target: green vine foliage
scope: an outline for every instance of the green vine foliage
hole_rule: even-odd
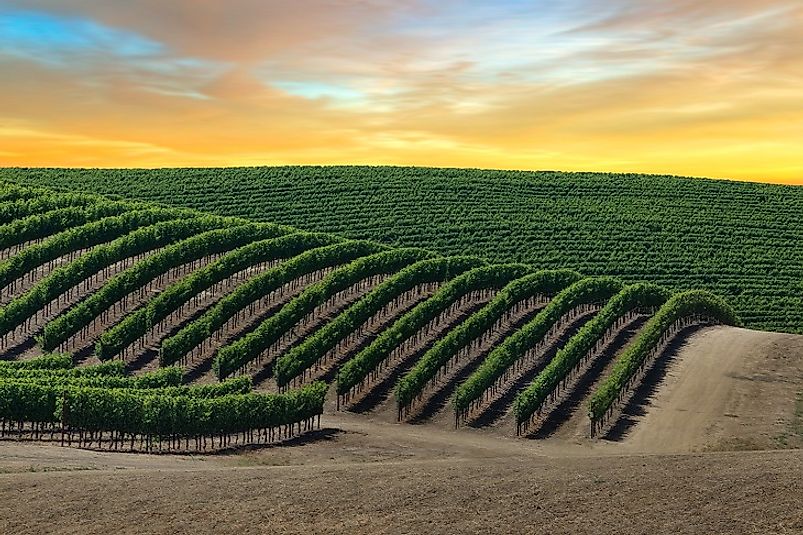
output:
[[[49,247],[56,251],[70,251],[70,243],[81,245],[81,239],[92,239],[91,234],[101,225],[107,225],[121,220],[111,220],[100,224],[103,219],[120,216],[133,210],[135,205],[121,202],[102,202],[84,206],[69,206],[58,209],[32,214],[0,225],[0,250],[32,240],[47,239],[52,241],[39,247],[39,255],[45,257]],[[82,229],[86,225],[93,225]]]
[[[330,297],[370,276],[395,272],[418,260],[427,257],[431,253],[418,249],[397,249],[377,253],[357,259],[344,266],[336,269],[319,282],[308,287],[273,315],[264,321],[251,332],[219,350],[213,363],[213,369],[220,379],[226,377],[255,358],[277,340],[307,314],[327,301]]]
[[[561,317],[577,306],[585,304],[604,303],[622,289],[622,282],[609,277],[593,277],[583,279],[569,286],[561,292],[532,320],[494,349],[477,369],[457,389],[453,397],[453,406],[457,412],[464,411],[500,378],[510,366],[546,335]]]
[[[22,295],[16,298],[0,310],[0,335],[7,334],[70,288],[95,275],[104,268],[124,259],[190,236],[198,232],[220,225],[220,219],[213,217],[196,218],[162,221],[135,230],[104,245],[100,245],[66,265],[56,269]]]
[[[281,259],[297,255],[311,248],[330,244],[339,240],[324,235],[308,233],[291,233],[281,237],[255,241],[226,254],[214,262],[173,283],[143,307],[125,316],[122,321],[104,332],[96,344],[95,353],[103,361],[110,359],[194,297],[219,282],[242,270],[265,261]],[[163,357],[161,361],[163,365],[173,364],[177,359],[172,360],[169,351],[162,353]]]
[[[301,276],[324,268],[339,265],[378,251],[384,248],[370,242],[358,241],[349,241],[314,248],[301,253],[289,260],[250,279],[222,299],[213,307],[172,336],[163,341],[160,352],[160,361],[163,366],[177,362],[187,353],[211,335],[239,311],[266,295]]]
[[[399,380],[395,388],[395,396],[400,409],[409,406],[430,380],[434,378],[438,372],[460,349],[492,327],[499,318],[516,303],[533,296],[541,295],[552,296],[583,277],[578,273],[570,270],[543,270],[522,277],[511,282],[501,290],[499,294],[485,306],[473,314],[465,321],[453,329],[441,339],[418,360],[411,370]]]
[[[529,420],[553,391],[580,362],[615,323],[621,317],[632,311],[640,309],[649,310],[662,305],[670,297],[670,292],[653,284],[640,283],[627,286],[609,300],[607,304],[586,324],[578,331],[544,368],[527,388],[518,394],[514,401],[513,410],[519,425]]]
[[[138,262],[109,280],[96,292],[63,315],[45,325],[40,345],[47,351],[51,351],[91,322],[105,310],[130,293],[140,288],[153,279],[167,272],[171,269],[204,256],[222,252],[258,239],[273,237],[282,232],[280,228],[272,225],[244,224],[204,231],[168,246],[162,250]]]
[[[521,264],[480,266],[457,276],[441,288],[429,299],[417,305],[388,328],[367,347],[341,367],[337,375],[337,393],[342,396],[359,384],[386,359],[392,350],[423,327],[461,297],[475,290],[503,287],[512,280],[522,276],[532,269]]]
[[[279,386],[285,386],[313,365],[346,336],[357,329],[390,302],[418,285],[433,282],[444,282],[478,265],[477,259],[463,257],[437,257],[419,261],[403,269],[385,281],[326,325],[309,336],[278,359],[275,368],[275,376]]]

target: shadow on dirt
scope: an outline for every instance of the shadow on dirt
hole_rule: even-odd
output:
[[[633,428],[638,422],[639,418],[644,416],[672,364],[677,360],[680,349],[684,347],[691,336],[708,325],[694,325],[681,330],[670,343],[666,349],[654,362],[626,405],[614,426],[604,435],[601,439],[617,442],[625,439]]]

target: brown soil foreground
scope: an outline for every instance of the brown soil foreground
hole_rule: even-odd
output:
[[[803,451],[792,451],[691,454],[680,456],[543,457],[519,456],[368,462],[330,462],[295,466],[255,467],[229,467],[225,464],[247,464],[250,459],[232,459],[186,463],[182,468],[133,468],[7,474],[0,476],[0,497],[5,505],[0,513],[0,530],[4,533],[184,533],[207,534],[238,533],[463,533],[643,534],[748,534],[803,533],[802,495]]]
[[[324,429],[288,444],[232,454],[198,457],[102,453],[15,442],[0,442],[0,533],[209,533],[539,533],[562,534],[803,534],[803,449],[803,413],[803,337],[726,328],[700,330],[681,341],[627,409],[616,440],[591,440],[578,436],[557,436],[542,440],[518,439],[500,432],[387,422],[381,415],[327,414],[323,419]]]

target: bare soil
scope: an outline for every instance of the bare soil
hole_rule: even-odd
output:
[[[3,465],[0,469],[0,532],[21,534],[48,533],[471,533],[638,534],[726,534],[803,533],[803,514],[800,507],[803,454],[802,450],[704,453],[679,455],[626,455],[590,450],[570,449],[564,452],[532,441],[483,437],[470,433],[433,434],[418,426],[403,436],[396,430],[344,425],[324,432],[315,440],[234,455],[199,458],[94,453],[50,447],[2,444]]]
[[[705,328],[683,339],[674,350],[665,355],[666,370],[645,380],[644,392],[625,411],[625,434],[623,442],[635,450],[657,452],[751,449],[764,449],[780,447],[803,447],[803,437],[793,435],[788,428],[793,427],[795,399],[803,390],[803,336],[747,330],[720,326]]]
[[[635,397],[622,420],[633,420],[616,440],[523,439],[466,428],[391,423],[363,415],[330,412],[323,416],[323,430],[280,445],[215,456],[164,456],[103,453],[16,442],[0,442],[0,533],[51,533],[453,533],[654,534],[803,534],[803,449],[803,406],[803,337],[714,326],[693,333],[679,343],[646,390]]]

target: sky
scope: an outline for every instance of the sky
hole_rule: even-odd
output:
[[[803,0],[570,0],[554,1],[350,0],[0,0],[0,166],[138,167],[305,164],[376,164],[662,173],[803,184]]]

